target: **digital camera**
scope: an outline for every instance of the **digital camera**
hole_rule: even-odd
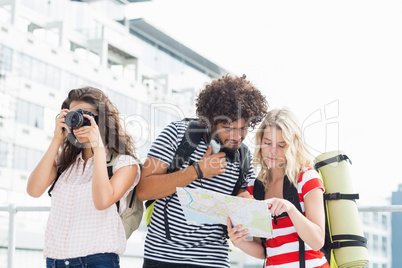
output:
[[[83,126],[89,126],[91,125],[90,120],[84,117],[83,114],[87,114],[93,117],[97,123],[98,117],[99,116],[89,111],[81,110],[83,109],[79,109],[75,111],[71,111],[66,114],[65,121],[66,125],[70,127],[75,129],[79,128]]]

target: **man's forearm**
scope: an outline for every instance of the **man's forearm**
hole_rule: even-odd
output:
[[[141,201],[147,200],[151,200],[163,198],[172,194],[176,192],[176,187],[184,187],[194,181],[198,177],[196,172],[193,166],[188,167],[180,170],[173,173],[163,174],[151,174],[142,178],[141,179],[137,189],[137,196]]]

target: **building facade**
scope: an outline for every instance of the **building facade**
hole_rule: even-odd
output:
[[[402,257],[401,253],[402,243],[402,228],[401,230],[402,222],[402,213],[394,213],[392,219],[392,267],[402,267]],[[402,205],[402,184],[400,184],[398,189],[399,190],[392,193],[391,204],[394,205]]]
[[[385,268],[400,267],[392,265],[393,252],[392,239],[394,230],[391,226],[391,222],[394,217],[399,213],[397,212],[393,213],[387,212],[367,211],[369,212],[360,212],[360,217],[362,224],[364,235],[368,241],[367,245],[368,247],[369,258],[370,262],[366,267],[369,268]],[[381,199],[377,200],[370,200],[370,203],[374,202],[376,204],[382,206],[389,206],[390,204],[389,200]]]
[[[98,0],[92,1],[5,0],[0,2],[0,207],[13,203],[19,206],[50,206],[50,198],[45,194],[37,200],[26,195],[26,185],[28,176],[42,156],[52,138],[55,118],[69,90],[85,86],[94,86],[106,92],[122,114],[122,121],[127,130],[133,135],[137,148],[138,157],[144,160],[151,143],[167,123],[172,121],[195,116],[194,100],[198,91],[213,78],[224,75],[227,71],[183,45],[142,19],[127,20],[124,15],[126,5],[136,1]],[[15,267],[41,267],[43,263],[42,251],[43,237],[48,212],[19,212],[16,217],[16,251]],[[130,239],[126,252],[121,261],[122,267],[142,262],[143,246],[146,230],[146,226],[142,226]],[[6,266],[8,214],[0,211],[0,267]]]

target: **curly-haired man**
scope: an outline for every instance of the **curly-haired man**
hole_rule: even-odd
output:
[[[228,74],[207,84],[198,96],[196,105],[199,124],[205,127],[205,133],[190,156],[190,161],[195,163],[189,166],[189,161],[184,162],[179,171],[168,173],[168,168],[173,159],[187,129],[190,122],[182,121],[172,122],[161,133],[153,144],[144,163],[140,182],[137,188],[137,195],[140,200],[156,200],[145,243],[144,262],[143,267],[229,267],[228,246],[223,227],[218,224],[188,225],[176,194],[176,187],[200,188],[231,195],[240,174],[240,166],[239,149],[247,134],[249,128],[254,128],[263,118],[267,112],[267,100],[261,93],[245,76],[239,77]],[[256,178],[252,166],[252,158],[248,150],[250,162],[246,177],[249,179]],[[212,153],[212,148],[210,144],[213,139],[220,145],[217,153]]]

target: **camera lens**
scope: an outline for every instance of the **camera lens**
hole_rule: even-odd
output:
[[[81,113],[80,113],[76,111],[72,111],[68,113],[67,114],[65,120],[66,125],[72,128],[78,128],[82,126],[84,119]]]

